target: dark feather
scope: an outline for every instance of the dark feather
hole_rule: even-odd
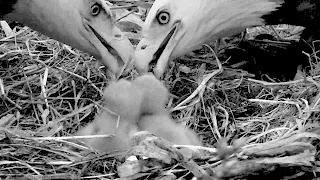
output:
[[[0,20],[2,20],[4,15],[9,13],[13,11],[14,7],[14,6],[17,2],[17,0],[0,0]]]

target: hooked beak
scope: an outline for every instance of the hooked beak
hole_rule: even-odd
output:
[[[83,21],[85,28],[89,33],[85,33],[86,38],[95,48],[98,52],[98,54],[93,54],[96,58],[100,58],[101,62],[106,66],[114,73],[118,76],[120,73],[123,66],[130,63],[133,53],[133,47],[131,43],[128,38],[124,36],[120,29],[113,25],[112,28],[103,22],[99,23],[95,22],[96,23],[91,23],[84,18]]]
[[[174,49],[181,39],[185,33],[178,33],[181,27],[181,21],[176,21],[173,25],[167,32],[163,33],[163,35],[155,34],[151,36],[149,34],[145,37],[143,37],[137,46],[135,51],[134,58],[134,64],[139,74],[144,74],[148,72],[149,68],[149,64],[155,62],[156,66],[153,70],[156,77],[159,78],[163,75],[164,71]]]

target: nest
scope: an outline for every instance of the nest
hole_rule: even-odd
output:
[[[210,46],[205,46],[200,50],[171,62],[162,79],[171,94],[167,107],[171,112],[174,119],[192,129],[199,135],[204,145],[203,147],[187,147],[192,150],[181,158],[180,146],[174,146],[148,133],[137,134],[137,145],[135,149],[127,152],[126,156],[140,154],[145,155],[148,150],[143,147],[151,148],[155,151],[146,158],[142,158],[131,161],[120,161],[114,158],[115,154],[99,153],[84,144],[79,144],[72,135],[80,128],[92,120],[102,110],[101,106],[102,92],[110,80],[106,68],[90,56],[38,33],[27,27],[16,26],[12,35],[7,36],[2,28],[0,32],[0,160],[0,177],[8,179],[175,179],[190,179],[195,177],[201,179],[251,179],[259,177],[282,179],[292,179],[297,178],[312,179],[319,176],[319,148],[320,84],[319,63],[315,60],[308,76],[292,81],[282,82],[278,80],[268,82],[256,79],[249,73],[243,70],[225,67],[224,62],[219,60],[219,54],[214,53]],[[297,29],[288,26],[273,26],[282,38],[297,38],[292,32]],[[274,33],[267,26],[248,30],[246,34],[250,37],[263,32]],[[133,78],[138,75],[134,71],[125,78]]]

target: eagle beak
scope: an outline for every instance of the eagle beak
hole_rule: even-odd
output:
[[[181,20],[174,23],[172,28],[168,28],[168,30],[160,35],[158,34],[152,34],[144,33],[146,36],[142,38],[136,48],[134,55],[134,64],[139,74],[144,74],[148,72],[149,68],[149,64],[155,62],[156,66],[153,70],[156,77],[160,78],[164,72],[167,63],[170,57],[172,52],[184,34],[180,31],[179,31],[182,25]]]
[[[85,29],[91,33],[86,35],[90,37],[86,38],[88,39],[98,52],[97,58],[100,58],[101,62],[108,67],[111,71],[117,75],[121,72],[120,68],[127,64],[131,61],[134,49],[131,43],[128,38],[124,36],[120,29],[115,26],[110,26],[102,21],[103,22],[90,22],[85,19],[83,19],[84,26],[87,28]]]

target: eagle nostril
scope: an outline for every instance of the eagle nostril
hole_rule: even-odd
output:
[[[143,45],[142,47],[141,45],[141,50],[143,50],[147,48],[147,45]]]
[[[116,39],[117,38],[121,38],[121,34],[115,34]]]

